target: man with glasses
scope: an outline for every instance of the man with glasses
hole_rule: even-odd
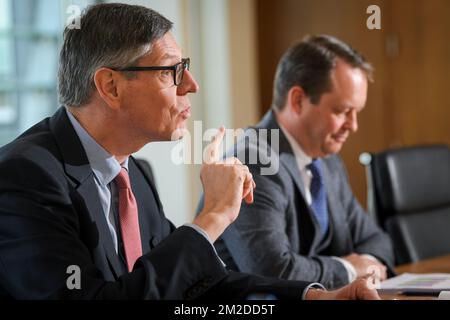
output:
[[[182,82],[185,70],[189,70],[190,62],[190,58],[184,58],[179,62],[172,66],[147,66],[141,67],[137,66],[121,68],[112,68],[112,70],[119,71],[166,71],[166,74],[173,74],[173,85],[178,86]],[[168,85],[171,85],[170,81]]]
[[[244,298],[253,293],[269,293],[279,298],[309,299],[326,298],[378,298],[375,290],[369,288],[369,279],[362,279],[341,290],[328,292],[304,282],[278,280],[228,272],[216,254],[212,244],[230,223],[236,219],[243,198],[248,204],[253,201],[254,182],[247,168],[236,159],[229,159],[225,165],[216,158],[224,130],[220,130],[209,149],[210,160],[202,167],[201,178],[205,194],[205,208],[194,221],[177,229],[166,219],[154,185],[131,154],[153,141],[170,141],[176,131],[180,139],[191,109],[188,94],[198,92],[198,85],[189,71],[189,59],[182,59],[180,49],[170,31],[172,23],[154,11],[144,7],[119,4],[101,4],[90,7],[81,17],[82,29],[65,30],[58,75],[60,108],[53,116],[38,123],[0,151],[0,296],[22,299],[139,299]]]

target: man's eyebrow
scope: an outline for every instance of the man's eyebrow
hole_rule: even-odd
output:
[[[179,59],[179,56],[173,54],[167,53],[163,55],[161,59],[162,60],[177,59]]]

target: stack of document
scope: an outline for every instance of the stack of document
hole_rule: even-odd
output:
[[[438,294],[442,291],[450,291],[450,274],[444,273],[422,274],[417,274],[405,273],[398,276],[394,277],[380,283],[380,285],[377,289],[379,293],[390,294],[390,293],[421,294]]]

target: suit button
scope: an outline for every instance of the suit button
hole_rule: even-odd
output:
[[[199,292],[198,288],[192,288],[186,295],[187,299],[191,299],[196,297],[197,296]]]
[[[153,248],[157,246],[159,242],[157,238],[156,237],[152,237],[152,239],[150,241],[150,247]]]

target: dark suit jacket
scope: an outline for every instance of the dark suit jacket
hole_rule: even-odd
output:
[[[57,299],[61,298],[90,299],[181,299],[225,297],[242,298],[253,292],[270,292],[282,298],[299,298],[306,284],[299,282],[290,282],[259,278],[237,273],[230,273],[221,265],[208,241],[193,229],[188,227],[175,228],[166,218],[154,186],[134,159],[130,157],[129,168],[131,184],[138,206],[143,255],[137,262],[132,273],[127,273],[115,251],[95,185],[92,171],[81,143],[69,121],[66,113],[61,107],[53,117],[44,120],[28,130],[14,141],[0,149],[0,297],[24,299]],[[66,282],[71,273],[66,271],[71,264],[81,268],[81,289],[68,290]]]
[[[268,276],[309,281],[318,281],[330,288],[336,288],[348,283],[348,275],[343,265],[329,256],[343,256],[353,252],[371,254],[392,268],[393,255],[389,238],[371,221],[363,210],[351,191],[344,166],[338,156],[331,156],[323,159],[324,177],[327,190],[330,226],[328,235],[323,239],[320,234],[318,223],[304,199],[304,186],[294,154],[284,134],[279,130],[279,149],[271,142],[269,131],[265,140],[258,135],[257,143],[240,140],[232,152],[249,166],[257,186],[254,192],[254,201],[252,205],[243,204],[238,218],[224,233],[216,245],[219,253],[227,264],[240,271]],[[255,128],[260,134],[262,129],[279,129],[274,114],[270,111]],[[271,148],[275,151],[270,159],[263,159],[265,152],[259,154],[258,163],[250,164],[249,150],[255,151],[258,144],[260,149]],[[276,175],[261,175],[261,168],[271,166],[276,162],[280,166]]]

